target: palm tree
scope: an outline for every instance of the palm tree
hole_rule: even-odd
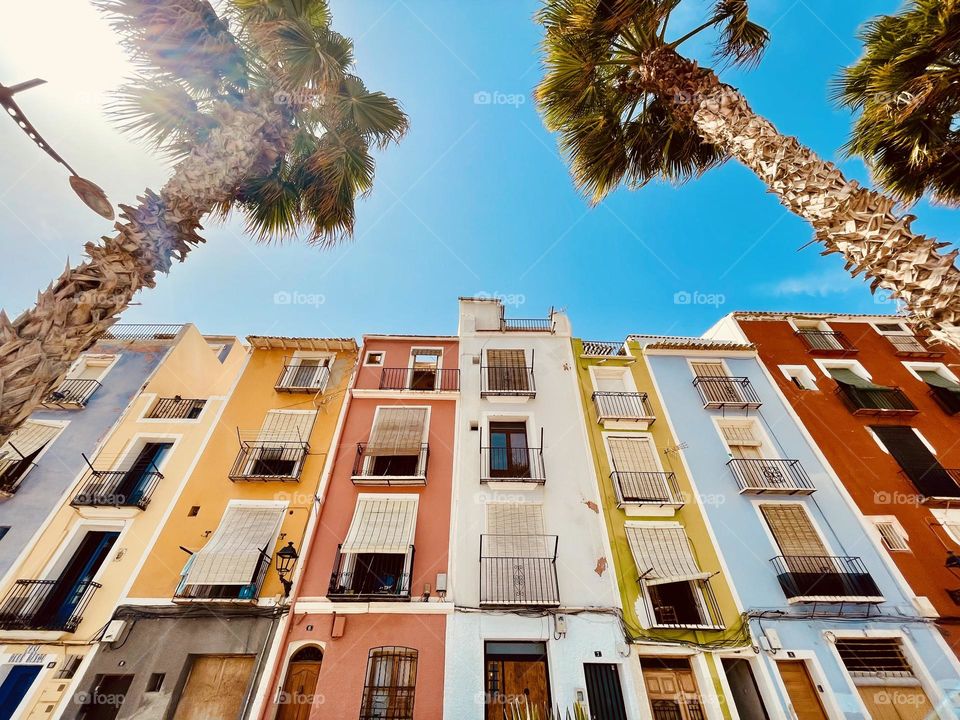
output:
[[[596,203],[622,183],[634,189],[657,177],[679,183],[695,177],[733,157],[752,170],[790,211],[809,221],[826,253],[841,253],[851,274],[864,273],[873,291],[882,287],[904,302],[915,323],[938,339],[960,348],[960,273],[953,262],[957,252],[939,253],[944,244],[910,231],[912,217],[895,212],[895,200],[847,180],[836,166],[821,159],[794,138],[780,134],[770,122],[754,113],[739,91],[721,82],[714,71],[682,56],[678,50],[689,39],[708,30],[716,34],[716,57],[722,64],[749,65],[758,62],[770,38],[766,30],[750,20],[747,0],[717,0],[701,25],[675,39],[667,38],[670,15],[684,0],[546,0],[536,18],[546,31],[543,43],[545,73],[536,96],[548,129],[559,132],[559,143],[570,164],[574,183]]]
[[[207,0],[101,0],[96,4],[108,15],[137,66],[137,76],[121,91],[113,108],[123,127],[177,159],[171,176],[159,193],[146,189],[135,206],[122,205],[115,235],[86,244],[86,261],[67,270],[38,296],[36,305],[12,321],[0,310],[0,445],[60,381],[73,361],[109,329],[140,288],[154,286],[157,273],[166,271],[204,239],[198,233],[205,214],[225,215],[234,207],[245,216],[248,231],[261,241],[290,239],[303,227],[308,242],[331,246],[353,232],[356,198],[370,190],[375,175],[371,149],[398,141],[407,128],[407,118],[396,101],[379,92],[370,92],[354,73],[352,41],[333,31],[326,0],[228,0],[220,17]]]
[[[865,47],[865,56],[844,71],[835,85],[835,97],[841,104],[860,112],[845,150],[867,161],[878,183],[898,199],[910,202],[929,192],[933,200],[952,205],[960,204],[960,89],[960,3],[955,0],[912,0],[896,15],[879,17],[866,24],[860,35]]]

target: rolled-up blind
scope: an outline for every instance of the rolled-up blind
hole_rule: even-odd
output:
[[[379,407],[367,449],[367,454],[372,456],[383,455],[418,455],[423,441],[427,417],[427,407]]]
[[[635,525],[627,525],[625,529],[630,547],[642,580],[649,585],[708,579],[712,574],[701,570],[692,552],[689,541],[683,527],[646,527]]]

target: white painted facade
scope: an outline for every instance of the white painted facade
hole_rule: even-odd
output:
[[[485,643],[491,641],[545,641],[551,702],[565,711],[579,698],[586,700],[584,662],[617,664],[628,717],[641,717],[642,681],[635,658],[631,663],[616,611],[620,600],[609,558],[610,553],[578,389],[568,318],[557,312],[551,316],[553,331],[503,331],[501,324],[503,306],[495,300],[460,299],[459,327],[461,380],[452,516],[449,600],[457,607],[448,622],[445,682],[445,719],[450,720],[481,720],[484,716]],[[557,537],[555,564],[559,603],[556,607],[495,608],[481,602],[481,535],[488,532],[487,523],[490,502],[542,506],[543,535]],[[542,445],[544,482],[480,482],[483,471],[481,447],[490,444],[490,422],[524,422],[530,447]],[[481,396],[481,366],[488,365],[488,350],[521,350],[533,370],[535,397]]]

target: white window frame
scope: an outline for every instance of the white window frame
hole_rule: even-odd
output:
[[[364,354],[364,360],[363,365],[369,367],[384,367],[386,356],[386,351],[382,350],[367,350]],[[379,361],[372,361],[373,356],[379,356]]]
[[[439,389],[440,385],[441,370],[443,369],[444,352],[444,348],[440,347],[418,346],[411,346],[409,354],[407,368],[407,375],[405,385],[406,389],[411,389],[413,378],[414,362],[417,354],[423,354],[436,355],[437,359],[436,373],[433,390],[425,391],[430,392]]]
[[[195,418],[152,418],[147,416],[162,398],[158,393],[145,393],[141,396],[148,401],[143,406],[135,422],[149,424],[197,424],[202,423],[205,419],[214,397],[198,398],[204,400],[204,404],[199,415]]]
[[[118,536],[111,550],[110,554],[90,580],[97,583],[108,566],[116,560],[116,553],[123,548],[122,542],[127,531],[132,526],[132,521],[125,519],[111,519],[105,518],[94,520],[80,520],[72,525],[67,536],[59,544],[55,552],[46,563],[39,575],[39,579],[55,579],[59,577],[63,570],[65,562],[79,546],[84,535],[89,531],[117,532]]]
[[[588,370],[591,380],[592,387],[594,392],[599,392],[598,381],[601,377],[614,377],[618,373],[623,381],[624,388],[624,392],[630,392],[639,393],[634,377],[629,367],[617,366],[604,366],[590,365]]]
[[[819,332],[834,332],[831,327],[824,319],[811,318],[807,318],[800,316],[790,316],[787,320],[789,324],[795,332],[799,332],[803,330],[813,330]]]
[[[687,356],[685,359],[688,365],[691,375],[695,380],[698,376],[694,368],[694,364],[719,364],[722,366],[725,377],[734,377],[731,372],[726,360],[722,358],[712,357],[693,357]]]
[[[823,359],[817,358],[813,360],[824,376],[833,381],[833,377],[829,372],[829,368],[840,369],[848,369],[867,381],[872,382],[872,376],[860,362],[856,360],[832,359]]]
[[[903,321],[890,320],[892,321],[872,321],[869,323],[878,334],[882,336],[915,336],[915,334]],[[882,330],[878,327],[881,325],[898,325],[900,329],[895,331]]]
[[[137,433],[128,440],[123,449],[110,466],[110,471],[120,471],[126,469],[129,463],[136,457],[146,444],[154,442],[162,443],[171,442],[171,447],[162,460],[157,470],[162,473],[161,467],[165,467],[182,439],[182,435],[167,433]]]
[[[911,375],[920,382],[926,382],[920,377],[919,372],[935,372],[942,377],[953,382],[960,384],[960,380],[944,363],[938,362],[927,362],[905,361],[901,363]]]
[[[779,370],[789,381],[800,389],[806,391],[815,391],[819,390],[817,383],[816,375],[810,369],[807,365],[778,365]],[[801,381],[799,387],[794,380],[795,378]]]
[[[871,515],[865,517],[872,525],[877,539],[881,546],[889,552],[911,552],[909,545],[909,536],[896,516],[889,515]],[[902,539],[903,547],[892,548],[888,544],[879,528],[879,524],[888,524],[892,526],[895,533]]]
[[[109,353],[84,353],[73,363],[64,378],[65,380],[79,379],[78,377],[82,372],[88,368],[101,368],[100,374],[95,378],[88,378],[98,382],[102,382],[104,378],[116,364],[119,360],[121,355],[118,353],[113,354]]]
[[[749,425],[754,436],[761,443],[760,448],[762,458],[771,460],[782,459],[765,428],[756,417],[731,417],[713,416],[712,419],[717,433],[724,447],[732,458],[732,449],[723,431],[723,427]]]

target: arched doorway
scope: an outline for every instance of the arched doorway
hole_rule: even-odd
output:
[[[318,677],[323,657],[322,650],[318,647],[310,645],[301,648],[295,652],[289,661],[282,692],[279,699],[279,708],[276,720],[307,720],[315,697]]]

